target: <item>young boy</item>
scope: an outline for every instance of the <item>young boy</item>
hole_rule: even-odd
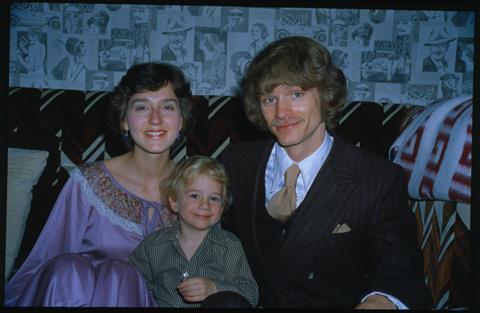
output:
[[[258,287],[252,275],[240,241],[232,233],[222,230],[219,223],[223,210],[230,202],[230,195],[228,189],[228,178],[222,165],[214,159],[203,156],[192,156],[181,162],[163,184],[164,196],[172,210],[177,213],[178,219],[171,227],[158,230],[145,238],[130,256],[129,260],[144,276],[160,307],[199,307],[207,297],[214,294],[216,299],[221,291],[229,296],[233,295],[239,299],[238,304],[216,302],[217,306],[240,306],[244,303],[253,307],[257,306],[258,296]],[[212,303],[213,296],[204,302]]]

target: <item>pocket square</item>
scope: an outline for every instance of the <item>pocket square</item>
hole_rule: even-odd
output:
[[[339,234],[349,232],[351,231],[351,228],[345,223],[341,223],[343,224],[337,224],[333,231],[332,230],[332,234]]]

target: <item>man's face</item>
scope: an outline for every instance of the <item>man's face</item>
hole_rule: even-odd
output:
[[[354,93],[354,95],[355,99],[360,100],[364,100],[369,96],[369,92],[364,90],[356,90]]]
[[[457,85],[456,83],[457,81],[455,77],[452,76],[450,77],[445,81],[445,85],[452,89],[456,89],[456,85]]]
[[[80,23],[80,14],[76,12],[72,12],[67,14],[66,15],[67,21],[69,21],[74,25],[79,25]]]
[[[241,24],[242,20],[242,17],[238,16],[234,16],[236,15],[232,16],[228,16],[228,24],[233,26],[237,26],[237,25]]]
[[[132,15],[133,15],[133,19],[135,24],[142,24],[147,23],[149,22],[150,14],[149,10],[145,8],[133,8]]]
[[[432,59],[437,60],[442,60],[444,59],[447,52],[449,43],[439,43],[441,44],[436,44],[431,46],[430,48]]]
[[[397,36],[403,36],[408,35],[412,33],[412,22],[406,19],[402,19],[397,21],[396,28]]]
[[[337,37],[338,38],[343,38],[343,39],[347,37],[347,28],[343,26],[336,26],[332,29],[333,35],[334,33]]]
[[[107,82],[105,80],[97,79],[92,82],[93,88],[95,90],[103,90],[106,86]]]
[[[186,31],[178,31],[180,32],[175,32],[168,35],[168,38],[170,43],[173,48],[178,49],[182,47],[185,41],[186,35]]]
[[[273,89],[270,93],[260,96],[260,100],[261,110],[270,131],[276,138],[280,145],[284,146],[291,158],[301,160],[310,154],[322,144],[325,132],[325,124],[323,120],[320,108],[321,104],[318,90],[315,87],[308,90],[304,90],[297,86],[279,85]]]

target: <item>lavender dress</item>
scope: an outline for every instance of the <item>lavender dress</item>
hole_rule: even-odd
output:
[[[5,306],[64,306],[68,307],[87,306],[136,306],[147,307],[156,305],[153,297],[139,272],[128,263],[128,256],[145,236],[157,229],[169,226],[177,217],[160,203],[145,200],[131,193],[116,181],[102,162],[96,162],[83,165],[71,171],[70,176],[56,202],[46,224],[28,258],[5,287]]]

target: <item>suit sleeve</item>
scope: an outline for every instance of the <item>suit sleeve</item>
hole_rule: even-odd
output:
[[[235,233],[234,230],[233,212],[234,210],[233,206],[234,206],[233,202],[231,203],[229,207],[225,208],[221,218],[221,223],[222,229],[224,229]],[[228,146],[222,153],[219,157],[218,159],[222,164],[225,168],[226,171],[229,178],[230,184],[232,183],[232,179],[231,168],[229,165],[228,152],[229,151]]]
[[[416,234],[416,220],[408,205],[408,198],[402,170],[395,165],[380,185],[380,190],[377,197],[368,234],[368,255],[370,255],[370,270],[367,279],[367,294],[373,291],[379,291],[393,296],[412,309],[419,308],[429,308],[431,304],[431,297],[423,279],[423,258]]]

